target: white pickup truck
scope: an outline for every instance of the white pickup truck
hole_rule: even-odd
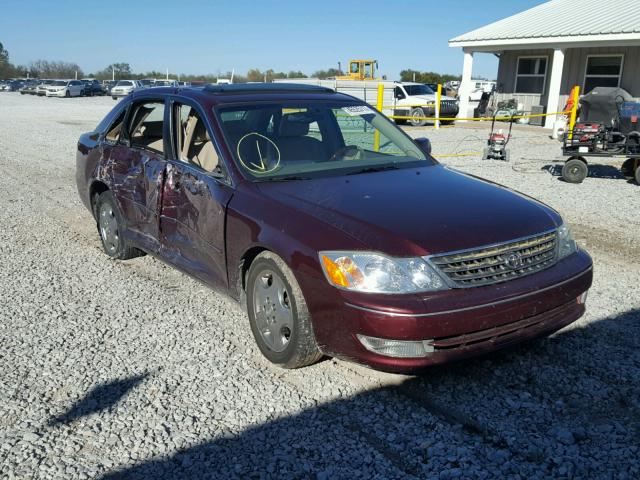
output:
[[[421,126],[430,122],[420,117],[433,117],[435,113],[436,93],[425,84],[410,82],[397,82],[385,80],[326,80],[314,78],[303,78],[301,79],[277,79],[273,82],[282,83],[299,83],[324,86],[342,93],[348,94],[365,101],[375,107],[377,106],[377,91],[379,83],[384,86],[383,105],[382,112],[387,115],[408,117],[405,119],[395,119],[396,123],[409,123],[415,126]],[[459,111],[459,103],[457,99],[442,95],[440,107],[440,117],[454,118]],[[453,120],[440,121],[444,124],[453,123]]]

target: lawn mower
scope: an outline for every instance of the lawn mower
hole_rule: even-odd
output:
[[[494,133],[494,128],[497,114],[493,116],[490,135],[487,141],[487,147],[484,148],[482,160],[492,159],[504,161],[509,161],[509,152],[506,147],[511,137],[511,133],[513,124],[513,115],[510,116],[509,127],[508,134],[504,134],[500,128],[497,133]]]
[[[640,117],[640,103],[634,101],[630,94],[622,88],[614,87],[596,87],[580,99],[579,120],[572,129],[565,132],[563,140],[563,155],[569,157],[562,168],[562,178],[569,183],[581,183],[588,175],[587,157],[627,157],[620,171],[627,177],[634,177],[637,183],[640,184],[640,127],[637,122]]]

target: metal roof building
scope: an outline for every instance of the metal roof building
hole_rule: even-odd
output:
[[[617,0],[613,2],[598,0],[552,0],[525,11],[453,38],[449,42],[449,47],[461,47],[464,52],[463,76],[460,88],[461,114],[466,115],[471,87],[471,78],[474,52],[494,53],[500,58],[497,82],[498,97],[515,98],[527,109],[540,104],[550,113],[562,108],[571,88],[578,84],[584,93],[596,86],[622,86],[634,96],[640,96],[640,42],[640,0]],[[545,126],[550,127],[556,118],[548,116]]]

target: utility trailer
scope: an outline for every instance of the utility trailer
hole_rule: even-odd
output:
[[[618,87],[597,87],[580,99],[580,119],[573,128],[565,133],[563,141],[563,155],[569,157],[562,169],[562,178],[569,183],[581,183],[588,174],[587,158],[599,158],[622,157],[627,159],[623,164],[621,169],[624,177],[633,177],[640,185],[640,103],[636,102],[627,91]]]

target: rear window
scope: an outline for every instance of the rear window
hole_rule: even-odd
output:
[[[133,84],[133,82],[129,81],[120,81],[115,85],[118,86],[132,86]]]

